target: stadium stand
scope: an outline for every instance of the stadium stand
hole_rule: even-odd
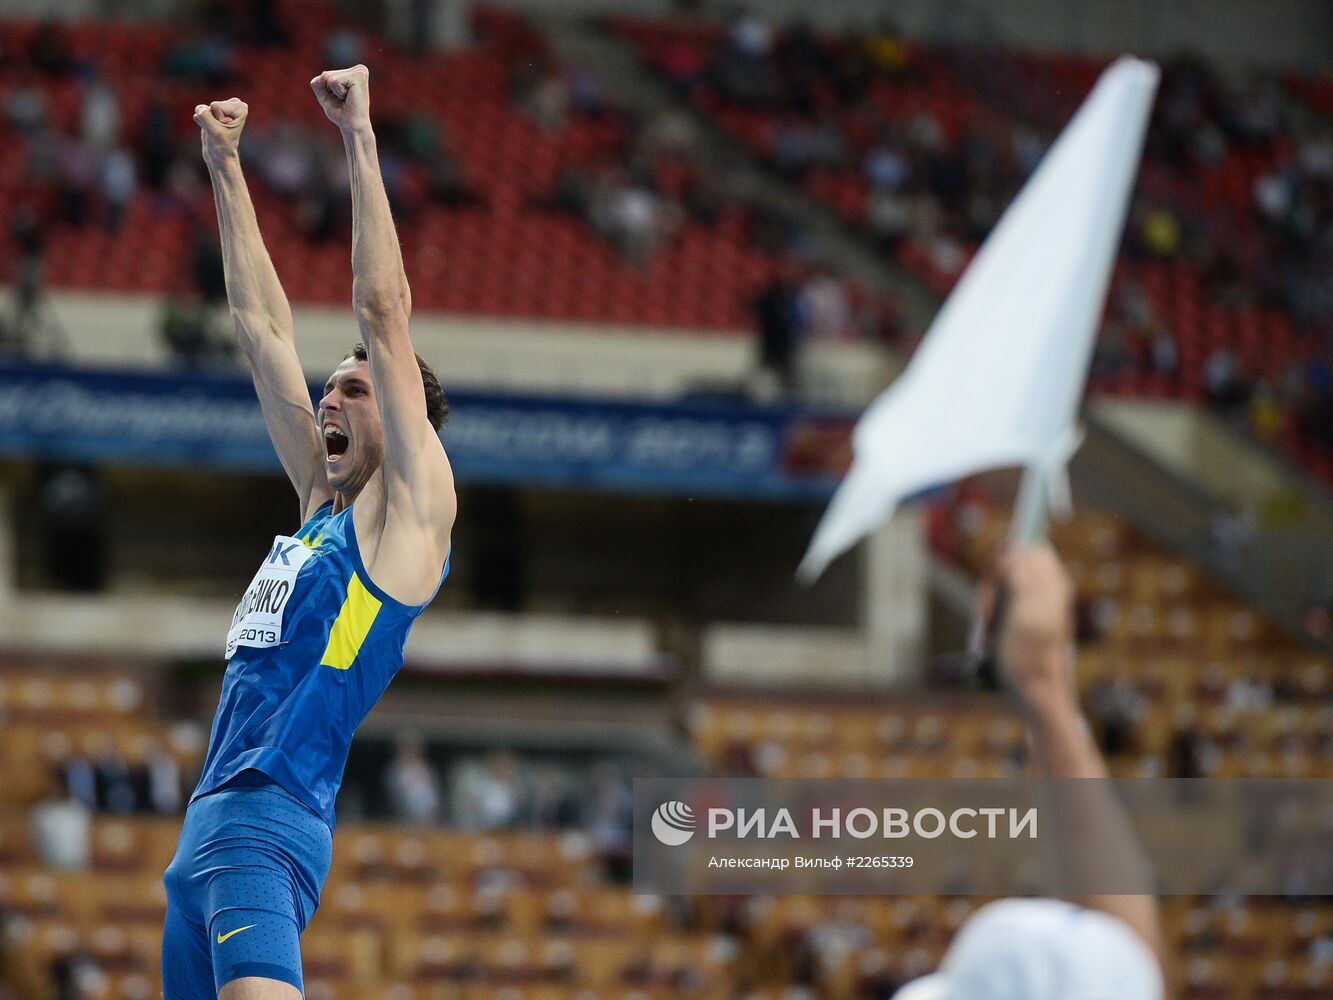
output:
[[[952,934],[983,901],[972,897],[676,899],[632,895],[586,828],[492,830],[360,819],[340,824],[324,902],[302,943],[310,998],[404,1000],[878,1000],[937,963]],[[376,101],[400,122],[389,160],[417,307],[464,314],[517,316],[730,331],[749,326],[749,301],[780,265],[748,211],[724,200],[702,216],[684,212],[648,253],[557,204],[564,185],[648,171],[645,187],[683,206],[714,198],[688,157],[658,151],[638,166],[642,127],[552,58],[539,32],[512,11],[482,7],[475,16],[479,43],[458,54],[416,56],[369,43]],[[184,295],[202,251],[196,224],[207,203],[187,114],[201,92],[251,88],[272,98],[256,111],[256,201],[278,269],[295,301],[345,302],[348,288],[345,240],[326,238],[344,222],[322,202],[284,189],[284,171],[318,112],[301,83],[322,60],[330,32],[302,25],[297,0],[283,0],[281,37],[264,41],[154,26],[80,21],[63,28],[55,66],[0,61],[1,198],[59,222],[44,232],[45,281],[56,288]],[[944,293],[1049,134],[1078,103],[1100,67],[1076,56],[934,51],[889,33],[863,39],[784,36],[779,43],[811,106],[773,109],[763,58],[726,67],[726,27],[617,17],[611,23],[689,102],[857,227],[867,228],[940,295]],[[174,851],[183,801],[204,749],[198,724],[165,709],[142,664],[60,664],[10,655],[0,666],[0,982],[20,998],[156,998],[164,899],[160,875]],[[1269,136],[1226,143],[1213,161],[1221,119],[1188,134],[1205,148],[1182,152],[1163,111],[1149,153],[1131,247],[1121,265],[1094,378],[1101,391],[1198,400],[1228,408],[1323,477],[1333,479],[1328,384],[1318,385],[1316,295],[1264,286],[1282,228],[1255,198],[1288,169],[1304,139],[1283,112]],[[1333,663],[1110,514],[1091,512],[1055,533],[1081,591],[1079,676],[1086,709],[1119,776],[1333,777]],[[704,690],[688,692],[680,738],[711,773],[773,777],[1002,777],[1023,769],[1023,723],[997,695],[842,698]],[[1189,1000],[1315,1000],[1333,995],[1333,902],[1295,897],[1167,900],[1170,995]],[[978,184],[986,202],[971,219],[974,176],[941,178],[953,197],[935,228],[909,229],[882,189],[924,141],[954,153],[978,136],[1015,151]],[[935,553],[978,576],[1004,532],[1004,517],[983,495],[966,492],[929,512]],[[100,79],[114,79],[122,139],[138,166],[142,185],[117,209],[117,184],[91,178],[82,108]],[[1287,94],[1325,115],[1333,112],[1333,81],[1290,76]],[[46,24],[0,21],[0,51],[38,51]],[[1315,171],[1292,180],[1297,198],[1318,199],[1324,182]],[[1259,384],[1229,397],[1224,360]],[[1234,104],[1261,119],[1272,95],[1266,88]],[[73,822],[75,849],[38,831]],[[856,108],[822,123],[817,110],[833,98]],[[1231,259],[1180,248],[1201,242],[1235,251]],[[448,154],[459,170],[432,176],[430,165]]]
[[[375,74],[376,102],[386,120],[386,175],[418,308],[449,312],[731,331],[749,327],[748,302],[775,270],[776,253],[755,243],[753,213],[712,189],[715,182],[644,123],[631,120],[583,73],[556,64],[540,34],[510,10],[477,8],[478,43],[458,53],[411,56],[374,37],[356,35]],[[334,5],[278,4],[284,35],[262,44],[229,21],[190,32],[141,24],[80,22],[57,29],[63,71],[38,75],[20,58],[0,64],[0,91],[7,107],[0,133],[11,152],[0,169],[0,198],[34,213],[43,226],[45,280],[51,287],[190,295],[191,268],[207,267],[211,205],[188,113],[202,94],[222,90],[266,95],[254,111],[246,146],[256,206],[273,259],[293,302],[344,303],[351,283],[340,235],[347,226],[340,150],[329,144],[303,85],[335,31],[352,29]],[[0,21],[3,51],[25,53],[48,24]],[[82,112],[94,97],[117,123],[102,131]]]
[[[444,983],[468,996],[505,998],[786,996],[794,984],[833,999],[873,996],[933,966],[955,930],[983,899],[770,897],[694,901],[686,910],[659,897],[637,897],[608,878],[587,831],[479,831],[370,822],[340,824],[330,882],[304,943],[311,997],[435,997]],[[1078,667],[1085,706],[1119,776],[1333,777],[1330,658],[1290,640],[1213,585],[1189,564],[1162,551],[1109,515],[1083,514],[1055,534],[1080,587],[1084,636]],[[110,744],[131,760],[145,734],[176,731],[173,751],[185,771],[199,762],[199,743],[153,714],[152,700],[124,673],[70,682],[31,668],[6,671],[0,688],[8,714],[0,766],[7,776],[0,826],[0,897],[8,917],[4,965],[11,982],[38,997],[69,966],[92,985],[81,995],[112,998],[153,996],[163,895],[159,876],[173,852],[178,819],[97,813],[89,872],[66,873],[42,866],[29,836],[26,808],[51,795],[51,767]],[[712,773],[772,777],[1000,777],[1021,773],[1025,752],[1021,720],[996,696],[821,701],[720,693],[692,697],[683,718],[688,740]],[[1186,1000],[1309,1000],[1327,993],[1333,909],[1327,902],[1294,897],[1239,900],[1169,899],[1165,908],[1175,993]],[[976,568],[1004,531],[1003,517],[956,504],[940,515],[961,525],[948,549]]]
[[[1329,316],[1322,310],[1328,271],[1314,247],[1325,228],[1324,141],[1316,130],[1301,132],[1276,79],[1261,79],[1242,89],[1224,84],[1205,66],[1184,59],[1166,67],[1125,247],[1094,364],[1093,387],[1105,392],[1207,401],[1325,478],[1333,477],[1328,382]],[[1104,64],[1087,58],[978,48],[931,48],[888,31],[824,37],[805,28],[745,34],[756,19],[691,24],[616,14],[609,22],[693,107],[881,245],[943,297],[1039,158],[1046,144],[1090,89]]]
[[[1209,583],[1194,567],[1160,550],[1112,517],[1084,513],[1054,535],[1079,584],[1085,622],[1077,669],[1086,707],[1114,773],[1121,777],[1333,777],[1333,711],[1329,707],[1331,659],[1279,634],[1248,609]],[[704,697],[692,705],[687,718],[694,746],[717,774],[749,774],[766,777],[987,778],[1021,773],[1025,751],[1021,722],[992,701],[970,707],[958,701],[873,706],[766,699],[745,695]],[[908,977],[933,965],[953,929],[970,913],[975,900],[898,899],[860,900],[790,897],[757,902],[746,932],[748,947],[769,956],[775,986],[791,978],[802,961],[822,996],[867,996],[877,976],[892,972]],[[1192,899],[1167,899],[1166,912],[1175,997],[1315,997],[1328,987],[1329,967],[1314,956],[1312,929],[1333,919],[1329,904],[1299,900],[1247,899],[1231,905]],[[963,515],[961,504],[945,514],[970,527],[954,554],[979,571],[1008,525],[993,511],[980,518]]]

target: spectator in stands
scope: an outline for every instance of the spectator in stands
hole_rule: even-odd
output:
[[[19,203],[12,212],[9,223],[9,235],[15,251],[12,256],[13,272],[9,277],[13,284],[14,294],[13,307],[9,322],[0,327],[0,338],[12,342],[22,356],[34,351],[37,331],[35,322],[43,296],[43,259],[46,237],[36,211],[30,203]]]
[[[61,134],[58,139],[59,153],[59,172],[57,176],[57,199],[60,221],[71,228],[81,228],[88,222],[95,190],[99,180],[99,163],[93,152],[84,144],[73,138]]]
[[[235,363],[236,347],[224,309],[227,303],[224,264],[215,229],[198,221],[193,227],[191,235],[189,286],[186,290],[170,295],[165,302],[161,322],[162,336],[174,359],[187,367],[228,366]]]
[[[1238,412],[1248,399],[1249,389],[1243,378],[1239,363],[1229,347],[1219,346],[1212,351],[1204,362],[1203,373],[1205,391],[1210,402],[1224,414],[1229,416]]]
[[[455,818],[464,828],[488,830],[509,828],[517,824],[526,807],[527,790],[520,762],[516,755],[506,750],[496,750],[480,762],[473,761],[465,762],[457,772],[453,792]]]
[[[409,733],[400,736],[395,746],[395,754],[385,773],[385,784],[391,809],[395,818],[412,825],[434,825],[442,819],[442,802],[439,775],[427,756],[427,745],[420,733]]]
[[[323,41],[323,61],[324,65],[351,66],[365,62],[365,40],[360,32],[348,26],[339,26],[328,30]]]
[[[846,155],[844,137],[832,118],[791,116],[779,122],[775,128],[772,153],[774,165],[783,173],[793,179],[802,179],[810,171],[817,168],[832,169],[840,165]]]
[[[170,109],[162,93],[155,93],[149,99],[143,115],[138,151],[142,167],[142,175],[145,186],[156,192],[164,188],[168,179],[169,169],[175,155],[176,145]]]
[[[1210,532],[1215,554],[1225,568],[1231,571],[1237,571],[1248,557],[1257,529],[1255,513],[1249,505],[1238,501],[1217,508],[1211,517]]]
[[[568,829],[578,825],[580,818],[579,805],[564,771],[553,765],[534,767],[532,774],[532,788],[531,823],[541,829]]]
[[[129,151],[122,147],[116,147],[105,154],[101,164],[101,186],[105,228],[113,235],[119,231],[137,187],[137,181],[134,160]]]
[[[96,777],[98,810],[118,814],[126,814],[135,812],[138,804],[129,764],[116,747],[108,733],[97,733],[92,741],[92,756]]]
[[[251,145],[250,156],[267,187],[282,198],[297,198],[313,180],[320,162],[320,146],[325,145],[324,139],[311,136],[306,129],[290,121],[278,121],[259,135]]]
[[[567,126],[571,105],[571,96],[564,76],[554,68],[547,68],[543,73],[530,81],[520,77],[518,104],[545,132],[557,134],[563,132]]]
[[[107,992],[108,978],[87,948],[80,944],[70,950],[58,953],[51,959],[50,966],[55,989],[55,1000],[77,1000]]]
[[[752,305],[758,334],[758,349],[761,374],[774,380],[783,393],[790,394],[796,391],[801,334],[800,319],[798,312],[799,286],[797,282],[799,264],[789,256],[782,263],[772,279]],[[769,394],[770,390],[761,385],[759,389],[761,395]]]
[[[1145,709],[1143,698],[1125,678],[1099,681],[1089,695],[1088,708],[1096,726],[1100,744],[1105,753],[1112,756],[1134,752],[1138,744],[1137,731]]]
[[[846,340],[854,333],[852,309],[845,285],[826,268],[816,267],[803,283],[799,292],[796,306],[803,337],[813,340]]]
[[[1265,679],[1234,676],[1228,683],[1225,706],[1228,711],[1237,712],[1263,712],[1271,709],[1274,693],[1272,685]]]
[[[1100,331],[1094,346],[1091,370],[1093,377],[1100,379],[1113,379],[1133,369],[1133,361],[1124,324],[1115,318],[1109,318]]]
[[[149,742],[144,755],[144,768],[147,786],[143,804],[151,811],[163,815],[176,815],[180,813],[184,804],[182,772],[178,761],[159,740],[153,738]]]
[[[725,38],[713,52],[711,74],[716,86],[728,97],[740,104],[775,107],[781,102],[783,91],[777,69],[771,58],[775,40],[775,28],[755,14],[746,13],[736,18],[732,23]]]
[[[1168,775],[1173,778],[1189,779],[1203,777],[1202,755],[1204,748],[1204,740],[1196,722],[1196,711],[1192,704],[1183,704],[1176,712],[1173,731],[1168,748]]]
[[[88,870],[91,859],[92,809],[73,791],[66,777],[68,771],[57,774],[58,793],[33,807],[30,814],[31,840],[43,865],[54,870],[78,872]]]
[[[81,99],[79,135],[80,140],[95,152],[106,152],[116,147],[120,141],[121,122],[120,99],[114,86],[103,77],[97,76],[86,88]]]
[[[909,188],[913,178],[913,169],[909,153],[904,144],[898,141],[896,135],[886,128],[866,154],[863,161],[863,168],[868,187],[865,217],[865,224],[882,250],[888,253],[895,253],[901,241],[912,230],[913,212]]]
[[[802,987],[813,989],[844,965],[849,956],[864,951],[876,939],[872,929],[854,915],[836,915],[832,919],[820,920],[801,935],[794,950],[792,979]]]
[[[1180,253],[1182,241],[1181,227],[1175,216],[1165,208],[1160,206],[1147,209],[1139,220],[1138,239],[1143,252],[1150,257],[1167,260],[1173,259]]]
[[[612,112],[612,106],[606,91],[597,76],[583,66],[572,66],[566,71],[565,80],[569,107],[576,115],[589,120],[602,120]]]
[[[49,99],[39,80],[30,72],[20,71],[4,102],[5,116],[10,126],[27,138],[33,138],[47,125],[50,115]]]
[[[897,25],[890,20],[882,19],[865,37],[863,48],[877,69],[883,72],[890,78],[899,78],[905,74],[911,65],[912,52]]]
[[[206,306],[222,305],[226,300],[225,265],[216,234],[212,227],[201,221],[196,223],[191,234],[191,273],[194,289]]]
[[[1158,326],[1153,336],[1151,346],[1151,357],[1153,370],[1158,374],[1172,379],[1179,371],[1179,355],[1174,336],[1166,328]]]
[[[617,767],[610,763],[601,763],[592,770],[592,797],[588,824],[598,855],[606,866],[609,876],[615,881],[627,881],[630,873],[633,800],[629,786]]]
[[[47,734],[43,742],[43,751],[55,771],[59,785],[91,812],[97,808],[95,769],[90,759],[84,755],[73,751],[70,740],[65,733],[54,731]]]
[[[1104,996],[1127,1000],[1160,1000],[1165,995],[1161,962],[1162,943],[1156,901],[1148,895],[1095,895],[1081,898],[1082,908],[1055,900],[1006,900],[983,907],[960,929],[936,973],[906,986],[896,1000],[1070,1000],[1077,996]],[[1039,778],[1079,780],[1079,815],[1055,832],[1063,866],[1087,876],[1113,869],[1148,877],[1131,827],[1117,798],[1106,785],[1107,769],[1080,716],[1078,695],[1069,661],[1073,643],[1073,585],[1048,545],[1009,552],[1000,570],[1010,593],[996,650],[1007,682],[1027,712],[1032,759]],[[1089,852],[1087,831],[1099,830],[1097,849]],[[994,605],[993,588],[984,597],[988,609]]]
[[[587,206],[587,219],[592,229],[615,245],[628,261],[638,266],[645,266],[654,250],[670,241],[682,221],[683,211],[670,199],[662,197],[647,179],[633,176],[625,167],[614,165],[602,168],[594,177]]]

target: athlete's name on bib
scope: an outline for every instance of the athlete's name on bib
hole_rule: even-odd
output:
[[[225,656],[229,661],[239,645],[260,648],[276,646],[281,642],[283,612],[291,596],[297,574],[306,561],[313,555],[313,551],[298,539],[287,536],[276,536],[272,547],[236,608],[227,637]]]

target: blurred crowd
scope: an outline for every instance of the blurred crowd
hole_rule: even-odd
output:
[[[956,276],[1035,165],[1080,96],[1024,69],[1018,57],[993,49],[922,50],[887,23],[854,37],[829,38],[800,23],[783,28],[745,13],[704,46],[684,38],[667,43],[658,60],[673,89],[699,107],[715,100],[766,117],[766,157],[777,170],[798,181],[854,175],[861,193],[858,221],[886,254],[911,248],[933,273]],[[1198,273],[1206,302],[1224,309],[1279,308],[1291,316],[1299,337],[1296,351],[1262,371],[1248,370],[1233,344],[1212,343],[1203,364],[1205,398],[1223,414],[1269,440],[1293,429],[1333,447],[1333,138],[1292,111],[1292,98],[1270,77],[1229,84],[1196,60],[1184,57],[1167,64],[1125,244],[1129,261],[1181,263]],[[285,46],[292,38],[276,3],[212,0],[165,50],[156,68],[141,127],[126,130],[120,89],[54,19],[40,24],[22,47],[0,52],[0,66],[11,80],[0,113],[24,145],[23,195],[8,211],[13,306],[0,337],[31,353],[58,353],[63,333],[43,306],[43,262],[53,228],[121,230],[136,204],[148,204],[150,216],[189,220],[192,250],[162,308],[161,336],[177,357],[190,364],[233,364],[220,253],[193,130],[174,104],[172,86],[183,81],[218,87],[237,79],[239,46]],[[732,214],[743,215],[749,244],[781,261],[753,304],[761,368],[782,391],[796,388],[801,345],[823,337],[892,336],[895,320],[883,307],[855,303],[855,290],[819,263],[805,229],[791,217],[742,205],[731,168],[700,156],[702,139],[693,116],[676,107],[642,118],[624,112],[594,74],[558,63],[531,29],[505,45],[511,102],[544,131],[557,136],[584,122],[605,122],[609,139],[592,158],[573,156],[550,190],[535,193],[529,208],[573,214],[641,270],[692,226],[715,227]],[[269,197],[289,207],[296,230],[314,244],[345,242],[351,230],[346,162],[333,134],[295,121],[263,119],[250,126],[243,148],[248,173]],[[401,225],[424,208],[487,209],[487,189],[467,172],[438,116],[414,111],[377,122],[386,190]],[[1177,316],[1160,315],[1138,280],[1119,281],[1094,363],[1097,376],[1113,380],[1128,373],[1173,379],[1183,364]],[[1238,154],[1259,162],[1249,203],[1232,214],[1189,198],[1182,180]],[[373,58],[364,32],[340,23],[322,38],[325,63],[342,66]],[[52,110],[52,87],[72,80],[79,90],[77,121],[62,129]],[[928,95],[958,94],[957,115]]]
[[[382,777],[392,817],[410,825],[447,825],[464,830],[489,831],[512,829],[583,830],[592,837],[595,849],[614,878],[628,874],[632,825],[632,793],[620,765],[608,760],[593,763],[582,775],[577,768],[562,765],[547,758],[527,758],[507,749],[497,749],[478,756],[465,754],[440,768],[422,737],[408,735],[398,741],[393,758]]]
[[[849,211],[882,251],[896,254],[909,247],[917,266],[951,284],[1036,165],[1092,81],[1088,72],[1076,81],[1037,71],[1020,57],[994,48],[922,49],[886,23],[857,36],[819,36],[807,23],[781,27],[746,12],[703,44],[685,32],[667,39],[655,53],[655,62],[679,94],[703,111],[742,115],[739,127],[774,168],[841,206],[839,180],[864,194]],[[1325,122],[1306,123],[1277,79],[1261,76],[1230,84],[1198,60],[1184,56],[1166,63],[1124,248],[1129,261],[1179,263],[1198,273],[1205,301],[1225,309],[1278,308],[1291,315],[1299,340],[1295,350],[1266,371],[1246,371],[1232,345],[1214,343],[1204,360],[1205,398],[1228,418],[1269,440],[1289,429],[1333,447],[1333,141]],[[1175,317],[1155,315],[1140,284],[1119,281],[1096,358],[1096,375],[1112,379],[1129,374],[1174,378],[1182,365]],[[1231,156],[1262,164],[1245,205],[1207,203],[1197,199],[1197,173],[1218,168]]]
[[[43,327],[44,261],[53,232],[102,230],[113,237],[128,223],[150,226],[163,219],[185,224],[191,233],[189,254],[163,301],[159,333],[176,358],[189,365],[234,365],[234,351],[225,312],[225,282],[207,182],[192,125],[178,106],[181,83],[224,89],[242,78],[238,56],[242,46],[276,47],[292,40],[277,4],[213,1],[166,47],[153,70],[143,117],[126,115],[122,89],[92,57],[82,57],[67,28],[54,19],[40,24],[25,47],[0,53],[0,67],[14,82],[3,97],[4,122],[22,139],[22,197],[8,210],[15,308],[3,327],[8,340],[29,354],[58,354],[59,338]],[[528,210],[572,214],[614,247],[625,264],[643,271],[691,227],[737,226],[752,250],[782,259],[781,271],[756,306],[764,346],[760,365],[783,388],[794,388],[799,344],[823,337],[881,336],[894,319],[883,306],[852,305],[852,288],[818,263],[805,229],[785,214],[742,203],[733,168],[701,155],[701,134],[691,114],[674,107],[641,117],[622,109],[592,73],[554,60],[537,31],[513,27],[495,47],[506,63],[511,105],[547,134],[559,138],[589,122],[600,126],[592,150],[573,154],[551,187],[531,193]],[[350,237],[350,193],[345,158],[334,134],[304,122],[260,115],[248,128],[241,154],[262,213],[286,205],[291,229],[314,245],[343,243]],[[424,208],[489,210],[488,187],[469,176],[440,117],[426,110],[377,117],[382,174],[395,217],[406,228]],[[328,66],[375,60],[378,49],[364,31],[342,24],[325,32],[322,56]],[[78,119],[65,127],[53,108],[56,89],[73,85],[78,95]],[[796,307],[775,306],[791,297]]]
[[[143,734],[128,750],[119,747],[108,731],[94,731],[76,748],[62,732],[49,733],[42,748],[55,773],[54,794],[33,807],[31,815],[32,839],[47,866],[61,870],[87,870],[92,860],[92,819],[94,815],[180,815],[187,803],[191,779],[173,749],[192,756],[200,750],[204,732],[189,722],[174,726],[169,739]]]
[[[226,288],[211,201],[194,130],[175,96],[174,84],[195,82],[216,88],[237,80],[236,46],[272,47],[286,44],[290,38],[273,2],[236,4],[218,0],[204,5],[195,24],[167,48],[156,68],[140,128],[129,134],[122,127],[121,93],[94,61],[77,59],[67,30],[55,19],[38,26],[26,51],[0,53],[0,63],[18,78],[4,100],[5,122],[24,140],[23,199],[10,210],[10,238],[15,250],[15,312],[8,325],[10,338],[30,350],[40,350],[31,323],[43,297],[42,260],[49,233],[57,227],[76,230],[97,226],[118,234],[137,193],[147,193],[148,225],[163,218],[184,219],[192,226],[191,253],[164,305],[160,333],[175,355],[188,364],[228,363],[235,355],[225,314]],[[266,120],[249,129],[242,150],[248,173],[268,193],[291,206],[298,231],[314,243],[350,238],[350,191],[344,156],[334,137],[295,122]],[[382,118],[378,131],[386,187],[397,216],[405,220],[424,202],[433,201],[455,207],[479,203],[432,115]],[[327,31],[322,52],[328,65],[351,65],[368,57],[362,33],[340,25]],[[81,110],[74,130],[62,129],[52,115],[50,88],[57,81],[75,81]]]
[[[227,89],[242,81],[240,47],[280,47],[292,40],[277,3],[206,3],[194,25],[166,46],[155,66],[143,114],[128,128],[122,87],[93,60],[79,56],[67,29],[56,20],[44,21],[24,47],[0,53],[0,73],[12,80],[0,110],[24,149],[22,197],[8,210],[15,306],[0,330],[0,343],[30,356],[57,355],[64,344],[45,302],[44,259],[55,231],[102,231],[115,238],[127,223],[150,225],[161,219],[183,220],[191,233],[189,252],[160,307],[160,339],[186,365],[233,365],[236,360],[225,309],[225,281],[207,183],[193,127],[179,107],[180,83]],[[796,390],[802,345],[818,339],[892,335],[896,317],[885,303],[868,303],[817,259],[808,231],[785,213],[757,207],[744,199],[733,163],[702,154],[702,137],[692,114],[669,107],[642,117],[621,108],[591,72],[555,61],[538,32],[513,28],[495,47],[505,61],[511,105],[550,136],[565,137],[588,122],[600,126],[592,152],[573,154],[551,187],[532,194],[528,210],[575,215],[612,246],[627,266],[645,271],[691,227],[731,227],[754,250],[779,262],[753,304],[764,393]],[[240,149],[263,217],[277,204],[288,208],[287,227],[312,244],[344,244],[351,235],[351,202],[345,157],[333,133],[301,122],[257,115]],[[395,217],[405,228],[427,208],[489,210],[488,186],[469,176],[442,121],[430,112],[406,112],[377,118],[381,168]],[[330,66],[375,60],[377,48],[364,31],[341,24],[325,33],[322,58]],[[53,88],[72,84],[80,98],[77,120],[68,128],[53,110]]]
[[[119,90],[94,61],[77,58],[68,30],[59,21],[49,20],[36,27],[25,50],[0,52],[0,65],[14,80],[3,101],[4,122],[23,142],[21,197],[9,210],[9,235],[13,253],[14,310],[5,325],[5,336],[22,350],[52,352],[39,323],[44,294],[43,265],[51,231],[60,228],[76,231],[98,226],[113,236],[121,231],[136,193],[148,192],[154,217],[199,218],[203,193],[196,151],[182,142],[179,111],[166,98],[165,83],[175,79],[226,80],[228,48],[222,35],[201,34],[172,48],[163,61],[140,128],[135,135],[124,131]],[[163,332],[185,357],[219,352],[203,325],[201,306],[216,302],[221,288],[221,259],[201,225],[190,265],[167,310]],[[52,109],[53,88],[73,81],[79,90],[79,112],[72,128],[62,128]]]
[[[1261,717],[1273,718],[1276,738],[1269,748],[1276,759],[1323,760],[1333,751],[1333,716],[1318,729],[1301,731],[1301,713],[1328,704],[1326,667],[1315,657],[1293,669],[1264,674],[1235,664],[1253,622],[1243,613],[1232,621],[1232,637],[1239,646],[1233,655],[1200,652],[1191,682],[1170,705],[1165,716],[1158,710],[1169,698],[1163,677],[1146,677],[1121,666],[1089,685],[1083,696],[1087,717],[1099,745],[1110,758],[1139,757],[1144,777],[1198,778],[1216,777],[1226,755],[1257,750],[1254,733],[1238,722]],[[927,510],[928,530],[935,550],[950,559],[970,566],[984,547],[988,526],[1003,514],[995,499],[978,483],[962,483],[931,495]],[[1075,605],[1076,638],[1080,646],[1110,648],[1120,624],[1133,632],[1163,611],[1126,593],[1079,593]],[[1210,533],[1217,555],[1241,562],[1257,533],[1252,511],[1239,506],[1219,509]],[[1111,553],[1098,560],[1097,573],[1124,580],[1131,561]],[[1187,604],[1175,603],[1167,612],[1167,628],[1186,625],[1194,613]],[[941,680],[958,681],[949,661],[936,666]],[[1167,734],[1165,754],[1151,753],[1150,744],[1159,745],[1161,734]],[[910,749],[926,753],[929,748],[917,744]],[[1327,639],[1311,630],[1312,639]]]
[[[635,266],[646,267],[655,252],[670,245],[688,223],[714,230],[728,213],[742,216],[748,242],[777,259],[775,272],[750,305],[758,340],[758,372],[751,389],[762,397],[799,392],[803,346],[820,340],[887,339],[897,334],[898,316],[890,302],[858,301],[852,286],[820,261],[807,228],[788,213],[743,199],[736,164],[704,155],[704,139],[694,118],[679,107],[665,107],[644,118],[628,113],[611,101],[601,84],[585,71],[519,62],[514,73],[515,100],[545,129],[557,132],[573,119],[616,120],[625,132],[603,163],[571,163],[562,173],[554,190],[536,206],[579,216]]]
[[[396,742],[391,760],[381,773],[351,768],[339,815],[389,818],[414,826],[445,826],[469,831],[534,830],[576,830],[587,834],[612,878],[627,875],[631,848],[632,794],[623,764],[606,758],[581,766],[546,756],[524,756],[508,749],[480,750],[445,755],[417,735],[407,734]],[[94,815],[182,815],[196,777],[161,740],[146,736],[128,753],[120,751],[108,735],[94,733],[83,748],[72,748],[64,739],[53,739],[45,749],[55,768],[57,792],[33,809],[32,824],[46,864],[61,870],[84,870],[91,861],[91,820]],[[173,745],[184,743],[197,752],[203,733],[195,727],[182,723],[173,730]]]
[[[694,152],[698,137],[691,120],[667,109],[646,120],[630,115],[613,103],[598,80],[581,68],[566,69],[549,62],[537,63],[517,58],[511,70],[511,98],[544,132],[563,134],[574,120],[613,123],[615,139],[604,149],[602,158],[593,162],[572,161],[565,166],[551,191],[535,199],[532,208],[571,214],[583,220],[591,230],[613,245],[625,260],[638,267],[646,267],[655,252],[671,244],[688,220],[710,227],[716,225],[723,194],[715,180],[689,168],[685,158]],[[666,189],[663,173],[675,167],[680,181],[675,190]]]

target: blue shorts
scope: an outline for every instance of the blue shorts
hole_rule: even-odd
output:
[[[240,781],[192,802],[187,810],[176,854],[164,875],[168,904],[162,944],[163,997],[167,1000],[214,1000],[223,984],[242,977],[260,977],[286,982],[303,992],[299,937],[316,910],[331,861],[332,833],[321,817],[278,786],[252,770]]]

